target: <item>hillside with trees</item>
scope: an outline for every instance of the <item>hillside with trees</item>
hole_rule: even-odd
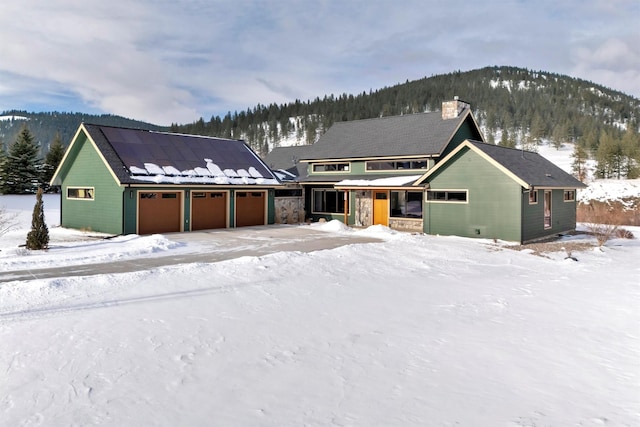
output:
[[[27,126],[34,139],[34,142],[38,148],[38,154],[40,158],[44,158],[55,140],[59,138],[63,146],[67,146],[73,137],[79,126],[83,122],[95,124],[145,129],[162,130],[167,129],[155,125],[110,114],[98,115],[62,112],[30,112],[15,110],[0,112],[0,151],[7,152],[22,130],[23,124]]]
[[[35,192],[38,183],[45,187],[78,127],[83,122],[98,124],[242,139],[262,156],[277,146],[313,144],[334,122],[440,110],[442,102],[457,96],[471,105],[475,117],[489,142],[507,146],[521,146],[534,151],[540,143],[548,143],[558,147],[567,142],[574,143],[573,164],[574,176],[585,180],[587,160],[596,160],[595,176],[599,178],[640,178],[640,100],[591,82],[553,73],[510,67],[488,67],[480,69],[432,76],[358,94],[327,95],[306,101],[297,100],[287,104],[258,105],[245,111],[228,112],[224,117],[214,116],[207,121],[202,118],[190,124],[173,124],[169,129],[113,115],[91,115],[79,113],[30,113],[23,111],[7,111],[0,114],[0,172],[0,185],[4,192],[20,191]],[[20,153],[13,150],[25,150],[38,173],[20,177],[11,175]]]
[[[559,146],[565,142],[576,142],[576,176],[589,158],[598,160],[597,175],[602,178],[626,177],[633,178],[640,176],[638,164],[640,154],[638,128],[640,121],[640,100],[591,82],[557,74],[512,67],[487,67],[477,70],[437,75],[359,94],[328,95],[304,102],[299,100],[286,104],[258,105],[245,111],[228,112],[224,117],[214,116],[208,121],[202,119],[190,124],[170,126],[172,131],[230,138],[243,139],[262,156],[274,147],[287,144],[301,145],[314,143],[334,122],[440,110],[442,101],[457,97],[471,104],[475,116],[489,141],[506,146],[521,144],[528,149],[533,149],[543,141]]]

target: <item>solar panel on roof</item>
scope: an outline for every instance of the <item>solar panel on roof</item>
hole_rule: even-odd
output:
[[[242,175],[260,175],[264,177],[271,177],[269,170],[264,167],[259,159],[255,156],[244,142],[196,136],[180,135],[131,129],[126,129],[96,126],[106,138],[126,167],[139,172],[146,171],[151,174],[183,175],[185,173],[195,176],[212,175],[224,175],[221,171],[226,171],[229,176],[238,176],[238,171],[243,170]]]

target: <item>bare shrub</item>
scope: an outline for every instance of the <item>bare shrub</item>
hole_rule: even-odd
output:
[[[586,205],[582,212],[582,216],[581,220],[586,224],[588,230],[596,239],[599,246],[603,246],[609,239],[616,236],[615,234],[620,225],[621,218],[620,211],[611,207],[607,203],[596,202],[592,202]]]
[[[17,224],[17,219],[18,213],[13,214],[9,214],[4,207],[0,206],[0,236],[5,234],[14,228]]]
[[[625,239],[633,239],[635,238],[634,234],[630,231],[626,229],[622,228],[618,228],[615,233],[615,237]]]
[[[577,209],[577,222],[588,222],[585,218],[593,205],[604,204],[619,218],[619,224],[635,226],[640,225],[640,197],[629,197],[619,200],[610,200],[605,202],[594,200],[579,203]]]

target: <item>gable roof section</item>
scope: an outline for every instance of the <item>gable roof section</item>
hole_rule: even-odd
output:
[[[107,169],[117,183],[121,183],[121,179],[128,177],[123,172],[122,168],[112,168],[109,159],[113,161],[117,156],[110,145],[102,138],[97,138],[97,142],[91,138],[84,124],[81,124],[78,128],[57,168],[52,177],[49,185],[62,185],[62,180],[61,175],[64,171],[68,171],[72,162],[69,158],[76,149],[76,145],[81,144],[80,141],[86,137],[86,142],[91,145],[104,164]]]
[[[311,150],[313,146],[309,145],[298,146],[276,147],[264,157],[264,161],[272,170],[276,171],[281,170],[287,172],[296,176],[296,178],[307,178],[307,163],[300,163],[299,159],[304,158]]]
[[[469,118],[477,128],[470,109],[466,108],[457,119],[442,120],[441,112],[422,113],[334,123],[324,135],[323,134],[303,160],[338,159],[403,156],[431,156],[440,155],[462,124]]]
[[[259,184],[271,185],[279,183],[272,172],[252,150],[242,141],[209,137],[86,124],[82,124],[80,129],[84,129],[88,137],[92,141],[119,184],[139,184],[143,183],[158,184]]]
[[[477,153],[525,188],[583,188],[587,186],[539,154],[534,152],[511,148],[475,141],[466,140],[457,147],[441,161],[413,184],[418,185],[426,180],[449,162],[460,151],[467,148]]]

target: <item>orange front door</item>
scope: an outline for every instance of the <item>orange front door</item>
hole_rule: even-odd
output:
[[[388,191],[373,191],[373,224],[376,225],[380,224],[381,225],[388,226],[389,212],[389,208]]]

